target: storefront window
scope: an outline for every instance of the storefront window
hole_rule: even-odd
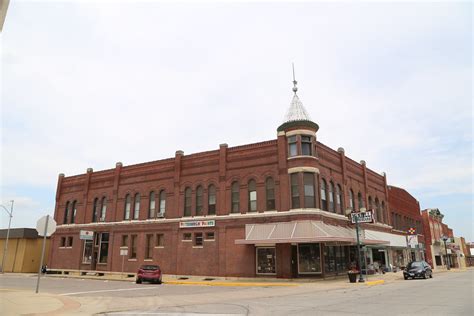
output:
[[[346,247],[342,246],[325,246],[325,252],[324,256],[325,260],[325,273],[329,274],[336,273],[336,274],[341,273],[345,273],[349,266],[348,260],[346,258]]]
[[[275,248],[274,247],[270,247],[268,248],[257,248],[257,274],[275,274],[276,272]]]
[[[308,273],[321,273],[321,263],[320,248],[319,244],[298,244],[298,269],[299,273],[303,274]]]
[[[90,264],[92,259],[92,255],[93,241],[91,240],[85,240],[84,243],[84,247],[83,258],[82,262],[85,264]]]
[[[99,263],[107,263],[108,253],[109,237],[109,233],[102,233],[101,236],[100,244]]]

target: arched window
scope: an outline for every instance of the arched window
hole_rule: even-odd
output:
[[[98,198],[95,198],[93,204],[93,213],[92,222],[96,222],[98,218],[97,219],[98,215],[99,202]]]
[[[138,218],[139,220],[140,203],[140,195],[138,192],[136,195],[135,193],[134,204],[134,208],[133,219],[137,220]]]
[[[75,220],[77,212],[77,201],[75,200],[72,205],[72,210],[71,223],[75,224]]]
[[[203,203],[203,190],[202,186],[198,186],[196,190],[196,215],[202,215]]]
[[[355,206],[354,199],[354,194],[351,188],[349,192],[350,196],[349,199],[350,205],[350,209],[353,211],[355,211],[354,206]]]
[[[191,188],[187,187],[186,189],[185,187],[185,192],[184,211],[184,216],[191,216],[192,195],[192,191]]]
[[[276,207],[275,202],[275,186],[274,181],[270,176],[266,181],[266,210],[275,210]]]
[[[385,204],[383,200],[381,203],[381,221],[384,223],[386,223],[385,216]]]
[[[335,190],[333,182],[330,182],[329,185],[329,211],[336,213],[335,205],[334,200],[335,202]]]
[[[125,220],[129,220],[130,219],[131,205],[131,198],[129,194],[127,194],[125,198],[125,202],[124,217]]]
[[[362,195],[359,191],[358,196],[358,206],[359,210],[364,207],[364,203],[363,200]]]
[[[239,204],[240,200],[239,185],[237,181],[235,181],[232,183],[231,190],[231,212],[233,213],[237,213],[240,211],[240,207]]]
[[[375,204],[376,214],[376,218],[377,222],[381,222],[380,208],[380,204],[378,198],[375,198]]]
[[[321,198],[322,206],[321,204],[322,210],[328,211],[327,194],[327,188],[326,181],[323,179],[322,178],[321,185]]]
[[[304,208],[315,208],[316,206],[315,200],[314,175],[313,173],[309,173],[305,172],[304,174],[303,172],[304,195]]]
[[[291,185],[292,205],[292,209],[296,209],[300,208],[300,197],[298,181],[298,173],[295,173],[291,174]]]
[[[372,198],[370,195],[368,198],[368,208],[369,210],[373,210],[373,205]]]
[[[149,206],[148,217],[149,219],[154,218],[155,218],[156,210],[156,195],[154,191],[151,191],[149,197]]]
[[[159,217],[164,217],[166,210],[166,194],[165,190],[161,190],[159,196]]]
[[[215,186],[211,184],[208,188],[208,214],[211,215],[215,215],[216,213],[216,191]]]
[[[344,214],[344,210],[342,202],[343,200],[343,195],[342,190],[339,184],[337,184],[336,187],[336,211],[341,214]]]
[[[64,217],[63,222],[63,224],[67,224],[69,217],[69,209],[70,203],[71,202],[67,201],[65,209]]]
[[[103,197],[102,200],[101,206],[100,221],[105,221],[106,216],[106,212],[107,202],[106,197]]]
[[[255,180],[250,180],[248,183],[248,210],[249,212],[253,212],[257,211],[257,196],[256,185]]]

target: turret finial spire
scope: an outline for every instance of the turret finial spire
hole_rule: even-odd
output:
[[[292,62],[293,74],[293,85],[294,85],[292,89],[295,94],[296,94],[297,90],[298,90],[297,86],[297,82],[295,78],[294,62],[293,64]]]

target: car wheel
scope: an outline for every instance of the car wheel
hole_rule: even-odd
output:
[[[136,284],[141,284],[142,282],[142,280],[138,278],[137,280],[136,278]]]
[[[431,272],[429,276],[431,278],[433,278],[433,276]]]
[[[423,279],[427,279],[429,277],[426,275],[426,271],[423,275]]]
[[[156,282],[159,284],[162,284],[162,279],[160,279]]]
[[[406,276],[403,277],[405,278],[403,279],[408,280],[408,277]]]

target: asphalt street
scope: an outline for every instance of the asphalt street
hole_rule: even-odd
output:
[[[143,284],[139,285],[129,282],[87,280],[49,277],[42,279],[40,291],[51,293],[76,300],[80,303],[79,313],[88,315],[98,313],[110,315],[212,315],[381,315],[474,315],[473,302],[474,269],[462,272],[453,272],[435,273],[433,279],[405,280],[401,278],[381,285],[371,286],[341,282],[337,283],[327,283],[323,282],[303,284],[296,287],[235,287]],[[0,288],[11,289],[34,289],[36,277],[10,276],[6,275],[1,278]]]

